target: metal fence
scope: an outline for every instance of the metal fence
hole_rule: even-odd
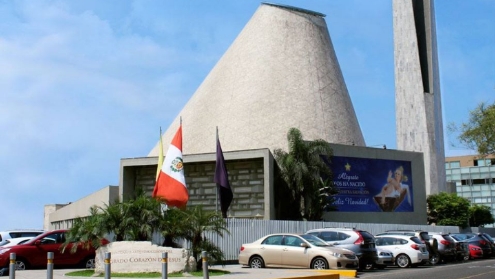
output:
[[[303,233],[311,229],[328,227],[355,228],[367,231],[375,235],[382,232],[399,229],[404,230],[423,230],[431,232],[438,232],[455,233],[460,232],[460,228],[455,226],[441,226],[419,225],[391,224],[355,223],[304,221],[257,220],[250,219],[227,219],[227,228],[230,233],[221,237],[213,233],[208,233],[204,235],[224,252],[226,261],[236,261],[239,253],[240,246],[244,243],[250,243],[268,234],[275,233]]]
[[[327,227],[346,228],[354,228],[367,231],[374,235],[390,230],[422,230],[430,232],[458,233],[473,232],[486,232],[491,235],[495,235],[495,228],[467,228],[463,229],[456,226],[415,225],[399,224],[358,223],[329,222],[317,221],[293,221],[271,220],[247,219],[226,219],[228,233],[224,234],[223,237],[211,232],[206,233],[203,235],[224,252],[226,262],[236,262],[241,245],[245,243],[250,243],[268,234],[277,233],[305,233],[307,230]],[[163,244],[163,237],[156,233],[153,238],[153,243],[159,245]],[[184,248],[191,249],[190,244],[186,241],[182,243]]]

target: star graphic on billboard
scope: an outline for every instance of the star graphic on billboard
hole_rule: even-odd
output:
[[[350,171],[351,167],[351,166],[348,162],[345,166],[346,171]]]

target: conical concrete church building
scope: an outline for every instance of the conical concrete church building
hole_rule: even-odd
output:
[[[268,4],[261,5],[229,48],[212,70],[168,129],[163,135],[164,150],[166,150],[182,118],[183,130],[183,154],[196,154],[214,152],[217,126],[224,151],[246,150],[264,148],[272,150],[279,148],[287,149],[287,131],[293,127],[299,128],[306,140],[322,139],[331,143],[364,146],[365,142],[336,56],[323,14],[294,7]],[[158,156],[158,143],[151,151],[148,156]]]
[[[186,184],[189,195],[187,206],[201,206],[206,212],[220,210],[218,188],[214,180],[216,164],[216,126],[218,128],[233,198],[227,213],[228,218],[246,218],[272,220],[291,220],[290,210],[300,207],[289,198],[290,193],[278,177],[278,170],[273,154],[275,148],[287,149],[287,134],[290,128],[298,128],[306,140],[322,139],[330,143],[333,151],[331,166],[339,192],[334,203],[338,211],[325,212],[322,217],[325,221],[364,223],[376,222],[394,224],[423,224],[426,219],[426,205],[424,157],[421,152],[366,147],[365,143],[332,43],[323,14],[293,7],[263,3],[258,9],[167,130],[162,136],[164,151],[168,149],[182,118],[183,162]],[[145,157],[121,158],[118,192],[119,200],[124,201],[133,197],[139,189],[151,194],[155,188],[159,147],[158,143]],[[70,225],[75,216],[86,216],[95,202],[110,203],[115,200],[116,189],[106,188],[92,196],[58,209],[49,215],[47,222],[54,228],[63,228]],[[401,196],[383,197],[379,205],[376,198],[381,196],[389,173],[399,168],[409,179],[401,183]],[[351,226],[342,224],[335,226]]]

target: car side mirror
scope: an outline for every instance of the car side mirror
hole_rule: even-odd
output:
[[[300,244],[301,247],[308,248],[309,246],[307,243],[303,242]]]
[[[41,240],[37,240],[33,243],[36,245],[40,245],[41,244]]]

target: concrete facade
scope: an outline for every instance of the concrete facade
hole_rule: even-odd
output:
[[[425,178],[423,153],[417,152],[404,151],[364,147],[350,147],[343,145],[331,144],[335,156],[365,158],[390,160],[411,161],[412,176],[412,180],[415,181],[413,192],[414,212],[341,212],[337,211],[324,213],[324,221],[339,222],[373,223],[394,224],[426,224],[427,217],[426,204],[426,199]]]
[[[118,199],[119,187],[117,186],[108,186],[79,200],[71,203],[65,204],[49,205],[45,206],[45,211],[44,230],[66,229],[71,227],[74,219],[80,217],[84,217],[89,215],[89,209],[93,206],[105,206],[105,204],[110,204]]]
[[[424,152],[424,157],[427,195],[446,191],[444,142],[442,113],[436,38],[436,33],[433,0],[393,0],[393,7],[394,45],[396,100],[396,121],[397,149],[402,150]]]
[[[255,219],[276,220],[284,208],[277,207],[285,197],[276,195],[278,186],[274,178],[276,167],[271,153],[268,149],[231,152],[224,152],[230,182],[234,197],[227,215],[232,218],[248,218]],[[426,202],[423,154],[418,152],[412,152],[375,148],[330,144],[336,156],[407,161],[411,162],[413,172],[412,177],[415,182],[413,194],[415,212],[326,212],[323,220],[335,222],[387,223],[400,224],[426,224]],[[196,155],[184,155],[184,170],[186,177],[186,182],[190,196],[188,206],[201,205],[207,210],[218,210],[216,196],[216,185],[213,181],[215,166],[215,153]],[[121,175],[120,192],[121,198],[125,200],[127,195],[133,193],[137,187],[141,187],[151,195],[154,185],[158,157],[145,157],[147,158],[121,159]]]
[[[244,218],[275,219],[274,200],[273,190],[274,184],[273,174],[274,164],[273,156],[268,149],[224,152],[224,156],[229,174],[229,181],[234,193],[234,198],[228,212],[229,217]],[[217,186],[213,180],[215,169],[216,154],[211,152],[206,154],[188,155],[183,156],[186,183],[189,193],[188,206],[202,205],[205,210],[215,211],[220,209],[217,194]],[[144,158],[121,159],[120,199],[125,200],[134,193],[137,188],[142,188],[151,196],[155,183],[155,179],[158,157],[146,157]]]
[[[166,150],[182,119],[183,135],[183,154],[197,154],[215,152],[216,126],[224,151],[246,150],[267,148],[272,151],[276,148],[285,148],[287,131],[293,127],[298,128],[307,140],[323,139],[327,142],[363,146],[365,142],[343,77],[323,15],[318,13],[286,6],[267,4],[261,4],[258,9],[229,48],[217,63],[185,106],[163,135],[164,150]],[[158,143],[147,156],[158,156]]]

